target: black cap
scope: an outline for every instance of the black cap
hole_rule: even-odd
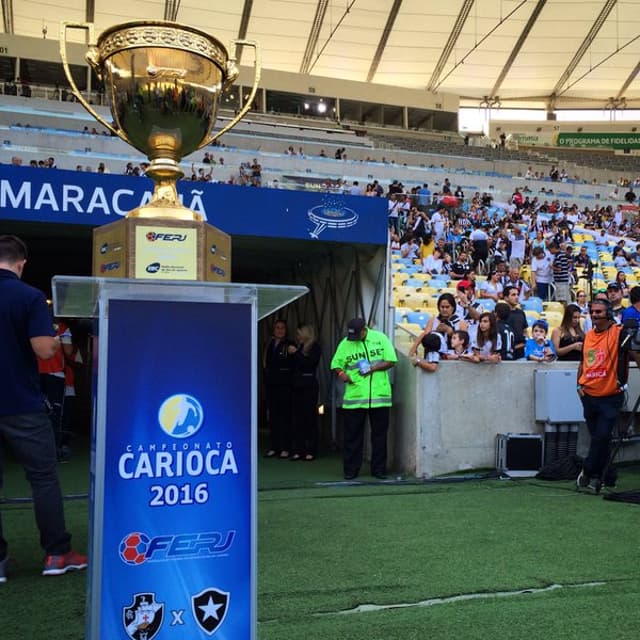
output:
[[[607,289],[608,290],[612,289],[617,290],[621,290],[621,287],[619,283],[614,281],[608,284]]]
[[[360,318],[355,318],[350,320],[347,326],[347,339],[352,341],[359,340],[362,330],[366,327],[366,323],[364,319]]]

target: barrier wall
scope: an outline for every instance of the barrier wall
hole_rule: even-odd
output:
[[[414,368],[406,356],[400,354],[395,373],[392,440],[393,462],[391,468],[420,477],[429,477],[471,469],[495,467],[495,436],[499,433],[544,433],[544,424],[535,422],[534,391],[534,372],[541,364],[530,362],[501,363],[497,365],[450,362],[442,362],[436,373],[430,374]],[[630,375],[628,407],[632,407],[640,391],[640,372],[633,366]],[[640,460],[640,444],[625,445],[621,453],[621,460]],[[588,445],[588,435],[585,424],[580,423],[578,454],[585,456]],[[573,363],[557,362],[546,365],[545,369],[567,370],[577,368]]]

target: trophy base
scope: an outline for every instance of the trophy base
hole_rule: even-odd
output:
[[[217,228],[198,220],[179,220],[167,218],[127,217],[116,222],[93,229],[93,276],[98,277],[168,280],[179,280],[231,282],[231,237]]]

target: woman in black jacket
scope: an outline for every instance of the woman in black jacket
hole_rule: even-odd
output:
[[[317,455],[318,441],[318,428],[317,409],[319,385],[316,376],[316,372],[321,356],[321,348],[316,339],[314,328],[310,325],[301,325],[297,331],[296,339],[297,345],[288,347],[288,351],[293,359],[293,376],[292,380],[293,394],[293,430],[294,452],[291,460],[298,460],[313,461]]]
[[[281,458],[289,458],[292,444],[292,412],[292,390],[293,358],[289,351],[293,344],[287,337],[287,324],[282,320],[277,320],[274,325],[272,336],[265,350],[263,362],[264,369],[265,396],[271,435],[271,447],[264,457],[273,457],[277,455]]]

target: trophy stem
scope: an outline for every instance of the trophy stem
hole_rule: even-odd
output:
[[[145,173],[154,181],[154,191],[151,199],[148,203],[129,212],[126,217],[175,219],[184,220],[202,220],[202,216],[186,207],[180,203],[176,187],[177,180],[183,177],[184,173],[176,161],[169,159],[154,159]]]

